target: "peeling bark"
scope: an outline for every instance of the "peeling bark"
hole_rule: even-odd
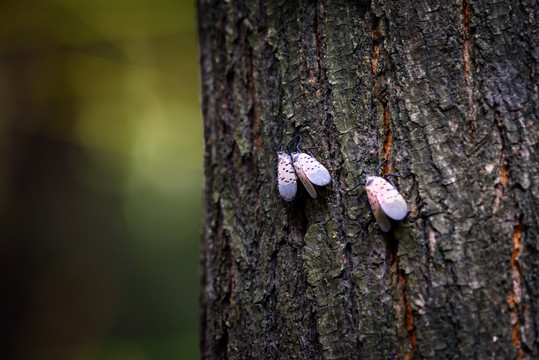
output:
[[[312,1],[230,1],[198,0],[198,11],[203,111],[206,149],[205,222],[201,248],[200,331],[201,358],[209,359],[339,359],[426,358],[539,359],[539,205],[538,110],[538,5],[536,1],[386,2]],[[318,199],[310,199],[301,188],[295,201],[288,204],[279,197],[276,181],[277,150],[298,132],[303,135],[305,145],[321,145],[315,156],[331,171],[333,183],[321,189]],[[389,159],[382,171],[407,175],[398,185],[410,208],[410,214],[387,235],[380,232],[361,191],[347,192],[385,157]]]

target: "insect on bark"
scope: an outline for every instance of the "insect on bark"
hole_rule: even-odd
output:
[[[380,228],[384,232],[388,232],[391,228],[391,219],[398,221],[403,219],[408,214],[408,208],[406,202],[391,180],[388,181],[381,176],[379,172],[380,167],[388,160],[386,158],[377,166],[375,174],[370,174],[366,176],[365,182],[360,183],[350,190],[350,191],[361,185],[365,185],[368,201],[372,212]],[[391,176],[402,177],[404,176],[393,174],[387,174],[384,176]]]

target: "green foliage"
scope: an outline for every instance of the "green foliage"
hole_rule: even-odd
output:
[[[0,143],[14,145],[22,135],[32,145],[23,151],[16,147],[10,148],[16,167],[24,170],[27,183],[13,183],[4,155],[0,156],[0,208],[11,208],[8,227],[13,239],[22,234],[29,240],[19,243],[20,263],[28,265],[31,278],[20,286],[34,299],[21,304],[21,313],[31,315],[29,320],[15,319],[15,342],[29,345],[13,350],[22,358],[155,359],[198,357],[197,324],[198,274],[198,246],[201,226],[203,177],[202,168],[203,137],[199,101],[198,69],[194,5],[193,1],[153,0],[87,1],[66,0],[36,1],[0,5],[0,60]],[[50,296],[61,298],[69,304],[65,309],[57,304],[56,331],[51,331],[49,323],[39,324],[51,311]],[[28,207],[39,214],[30,230],[23,230]],[[40,256],[38,267],[30,256],[37,244]],[[72,315],[79,313],[92,320],[90,324]],[[70,289],[78,294],[74,302],[68,300]],[[58,166],[44,164],[42,156]],[[29,155],[20,157],[16,151]]]

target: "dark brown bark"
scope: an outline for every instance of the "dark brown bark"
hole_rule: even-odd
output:
[[[198,1],[198,11],[206,153],[205,224],[201,247],[200,332],[202,359],[278,359],[427,358],[530,359],[539,357],[539,236],[538,79],[538,7],[535,1],[390,2],[310,1]],[[276,182],[277,149],[297,133],[302,134],[306,145],[322,144],[316,156],[330,171],[334,181],[312,200],[300,189],[297,199],[288,204],[279,197]],[[410,208],[410,214],[387,235],[380,232],[360,191],[346,192],[385,157],[390,158],[383,171],[404,174],[398,185]]]

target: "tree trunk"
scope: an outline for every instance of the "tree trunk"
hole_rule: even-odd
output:
[[[202,359],[340,359],[429,358],[526,359],[539,358],[539,232],[538,83],[538,4],[535,0],[463,1],[236,1],[198,0],[198,13],[205,143],[205,222],[201,248],[200,330]],[[289,204],[280,198],[277,187],[277,150],[297,133],[303,135],[303,145],[322,145],[314,154],[329,170],[334,180],[312,200],[299,184],[297,198]],[[408,176],[397,183],[408,204],[411,213],[388,234],[380,232],[361,191],[346,191],[359,182],[386,156],[389,160],[381,170]]]

